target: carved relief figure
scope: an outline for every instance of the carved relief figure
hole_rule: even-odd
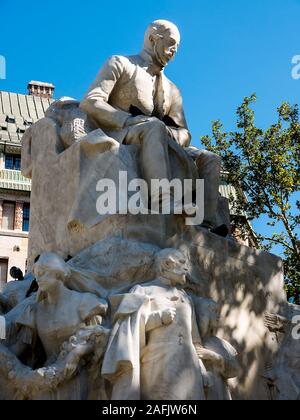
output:
[[[294,316],[300,318],[300,309],[295,305],[290,304],[288,308],[289,313],[288,317],[281,316],[277,314],[265,313],[265,324],[269,331],[276,334],[277,340],[280,344],[280,348],[277,356],[272,366],[267,369],[265,376],[269,384],[273,389],[275,391],[273,397],[278,400],[300,400],[300,341],[299,334],[295,335],[295,330],[299,331],[299,329],[293,321]]]
[[[239,365],[237,359],[237,352],[228,342],[216,336],[219,325],[220,309],[217,303],[209,299],[195,298],[195,306],[200,329],[200,333],[202,341],[202,345],[197,346],[197,353],[200,359],[203,361],[208,373],[210,383],[206,390],[206,395],[208,400],[232,400],[227,381],[228,379],[237,377],[239,373]]]
[[[203,376],[205,369],[198,360],[195,345],[201,343],[194,313],[192,301],[184,290],[177,288],[185,285],[188,270],[187,259],[177,250],[167,249],[158,254],[156,262],[157,279],[152,282],[137,286],[127,295],[120,297],[121,303],[116,311],[114,327],[104,360],[102,373],[113,385],[112,399],[177,400],[204,400]]]
[[[21,363],[9,350],[0,344],[0,369],[1,377],[9,379],[6,389],[10,399],[28,400],[47,399],[52,399],[55,395],[73,400],[78,399],[105,399],[106,397],[99,373],[103,354],[107,342],[109,330],[99,326],[85,327],[80,330],[66,342],[62,346],[61,351],[56,361],[49,366],[34,370]],[[83,359],[89,381],[85,381],[86,385],[81,388],[80,381],[71,381],[78,372],[82,365]],[[62,385],[67,384],[62,394]]]
[[[107,308],[106,302],[94,295],[87,293],[80,293],[70,290],[65,287],[64,282],[70,274],[70,270],[67,264],[57,255],[50,253],[44,253],[34,267],[33,272],[36,278],[39,288],[36,301],[32,304],[25,307],[25,311],[14,321],[21,327],[17,342],[11,347],[11,351],[19,357],[22,357],[28,348],[32,348],[38,337],[45,353],[45,361],[42,366],[48,366],[56,362],[59,357],[63,343],[67,341],[75,334],[84,328],[89,326],[102,324],[102,317],[106,314]],[[70,366],[74,369],[74,364],[79,361],[81,352],[76,357],[68,362]],[[69,396],[70,389],[66,391]]]

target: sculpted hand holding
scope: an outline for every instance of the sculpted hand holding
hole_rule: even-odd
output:
[[[163,311],[162,312],[162,317],[161,315],[162,322],[164,325],[168,325],[172,323],[174,320],[176,316],[176,308],[169,308]]]
[[[196,351],[199,358],[205,362],[210,362],[217,369],[221,371],[224,370],[224,362],[225,364],[224,358],[220,355],[213,351],[211,351],[199,346],[197,346]]]

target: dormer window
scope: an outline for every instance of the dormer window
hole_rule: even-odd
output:
[[[6,122],[9,123],[15,124],[16,120],[15,122],[15,117],[13,116],[7,115],[6,118]]]
[[[26,133],[25,132],[25,129],[21,128],[17,128],[17,133],[22,134]]]

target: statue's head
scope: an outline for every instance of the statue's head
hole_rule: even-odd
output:
[[[146,31],[144,41],[144,49],[151,55],[153,59],[157,64],[163,68],[173,59],[178,49],[180,42],[180,33],[176,25],[166,20],[156,20],[149,25]]]
[[[220,320],[220,305],[211,299],[206,298],[197,299],[197,304],[195,305],[197,318],[198,320],[201,337],[210,336],[215,335],[219,326]]]
[[[156,270],[157,274],[161,279],[165,279],[167,283],[174,286],[177,285],[186,285],[186,277],[189,271],[189,267],[188,260],[180,251],[173,249],[165,249],[157,254],[156,259]]]
[[[35,264],[33,268],[33,274],[35,277],[39,287],[39,292],[49,292],[53,289],[56,288],[59,282],[63,282],[70,276],[71,272],[69,267],[62,258],[55,254],[46,252],[48,253],[43,253]]]

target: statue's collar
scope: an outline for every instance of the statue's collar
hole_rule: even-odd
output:
[[[158,75],[159,73],[163,73],[164,69],[159,66],[153,62],[153,59],[150,53],[146,50],[142,50],[142,51],[140,54],[140,55],[144,62],[148,72],[154,75]]]

